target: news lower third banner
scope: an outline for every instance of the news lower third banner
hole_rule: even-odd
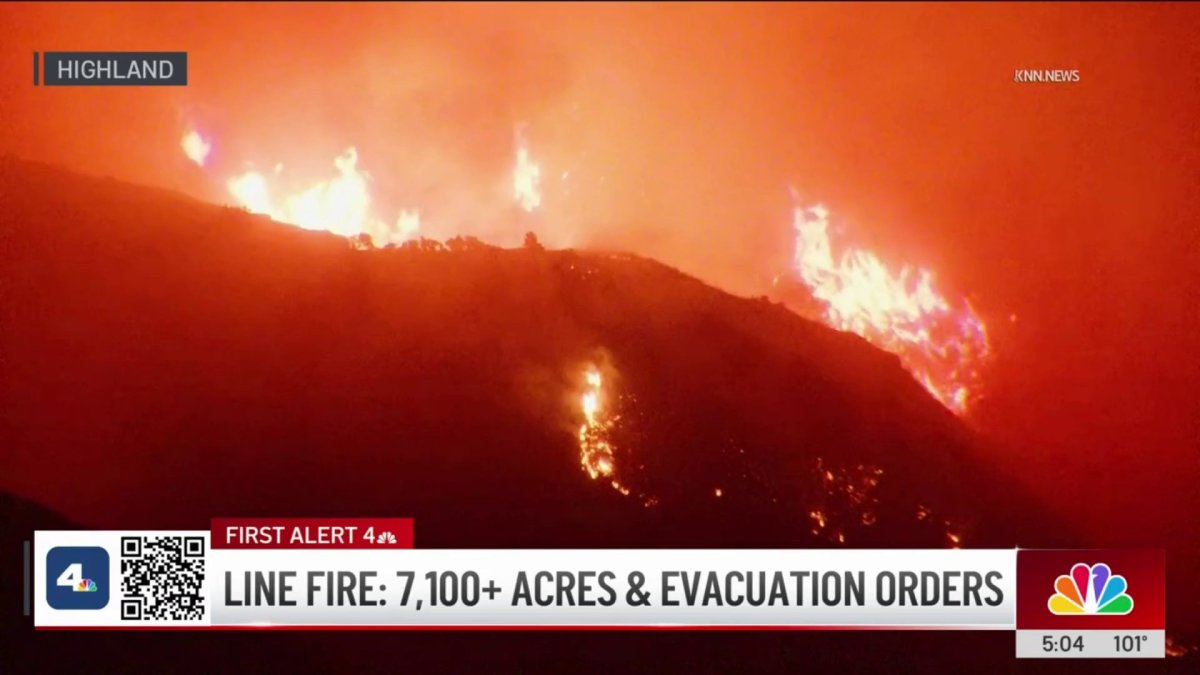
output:
[[[409,629],[835,629],[1016,630],[1018,656],[1163,657],[1165,642],[1165,576],[1162,550],[894,549],[414,549],[413,521],[393,518],[309,519],[215,518],[209,531],[37,531],[29,558],[34,625],[39,628],[287,628],[332,629],[354,627]]]

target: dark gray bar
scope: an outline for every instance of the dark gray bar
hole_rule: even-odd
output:
[[[33,54],[33,82],[34,86],[39,86],[39,52],[35,51]]]
[[[45,52],[45,86],[187,86],[187,52]]]
[[[23,576],[24,582],[23,605],[23,610],[24,616],[30,616],[31,612],[31,541],[23,541],[23,550],[24,572]]]

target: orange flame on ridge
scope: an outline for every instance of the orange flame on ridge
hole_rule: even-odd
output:
[[[823,321],[839,330],[854,332],[878,347],[897,355],[908,370],[939,402],[958,414],[965,414],[971,402],[978,396],[979,368],[990,352],[985,324],[965,299],[957,308],[934,288],[932,271],[904,266],[895,274],[872,252],[855,248],[847,248],[838,259],[834,257],[828,227],[829,211],[818,205],[794,210],[794,226],[797,233],[794,269],[816,300],[824,305]]]
[[[336,176],[324,181],[319,181],[298,192],[284,195],[282,200],[277,199],[268,176],[253,170],[234,175],[225,182],[227,191],[237,204],[251,212],[268,216],[276,221],[310,230],[326,231],[349,238],[368,237],[372,245],[380,247],[390,244],[399,244],[415,237],[419,229],[419,213],[414,210],[403,210],[394,222],[387,222],[372,213],[368,182],[371,176],[358,168],[358,154],[356,148],[350,147],[333,161]],[[212,144],[193,129],[182,137],[181,146],[186,156],[198,165],[203,166]],[[274,174],[280,174],[283,165],[276,164]]]

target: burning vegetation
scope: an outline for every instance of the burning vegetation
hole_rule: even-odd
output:
[[[793,266],[789,275],[803,284],[812,302],[788,303],[801,312],[838,330],[856,333],[876,346],[897,355],[912,374],[939,402],[961,416],[980,395],[981,369],[991,350],[984,321],[965,298],[954,302],[936,289],[932,270],[904,265],[894,271],[873,252],[847,245],[837,256],[829,225],[829,211],[820,205],[794,209],[796,238]],[[419,209],[404,209],[393,219],[384,219],[374,212],[369,188],[371,176],[358,166],[358,150],[352,146],[334,160],[335,176],[294,192],[282,194],[277,180],[285,168],[278,163],[271,173],[249,170],[225,179],[226,191],[237,205],[280,222],[311,230],[321,230],[344,236],[356,246],[379,247],[402,244],[419,236],[421,225]],[[510,194],[514,204],[528,214],[542,206],[541,167],[534,160],[522,135],[517,136]],[[204,168],[213,142],[192,128],[181,138],[181,146],[188,159]]]
[[[846,245],[836,254],[827,210],[820,206],[794,209],[795,247],[791,278],[804,286],[808,300],[802,303],[788,302],[795,309],[836,329],[856,333],[876,346],[897,355],[916,380],[946,407],[962,416],[979,393],[980,367],[990,352],[985,323],[966,300],[952,301],[936,289],[932,270],[905,265],[893,270],[871,251]],[[371,176],[359,166],[359,153],[352,146],[334,160],[335,176],[291,193],[281,189],[283,166],[277,164],[269,174],[250,169],[223,180],[230,197],[239,207],[303,229],[325,231],[345,237],[355,248],[411,247],[432,251],[455,251],[458,238],[445,244],[420,237],[420,218],[417,209],[403,210],[391,221],[377,215],[370,195]],[[839,468],[817,459],[815,501],[806,508],[812,536],[836,545],[854,544],[859,532],[875,525],[878,515],[878,487],[884,472],[879,466],[860,464]],[[622,475],[615,439],[621,419],[619,400],[599,368],[591,364],[583,369],[579,403],[578,445],[580,466],[589,479],[606,482],[621,495],[631,495],[630,481],[641,484],[640,476]],[[532,213],[541,207],[540,166],[534,161],[523,137],[518,133],[512,170],[511,201],[521,212]],[[181,138],[181,148],[188,159],[204,168],[214,142],[192,129]],[[938,519],[937,528],[944,526],[946,546],[958,547],[963,537],[950,520]],[[929,524],[935,519],[930,508],[918,506],[915,520]],[[712,498],[727,499],[727,486],[708,487]],[[659,499],[638,492],[637,499],[648,507]],[[645,473],[641,464],[624,469]],[[628,457],[635,448],[624,448],[621,457]],[[525,248],[542,251],[540,245]]]
[[[858,334],[876,346],[897,355],[916,379],[943,405],[961,415],[979,395],[980,368],[991,352],[985,324],[967,300],[951,301],[936,289],[932,270],[904,265],[894,272],[873,252],[848,245],[836,256],[829,228],[829,211],[821,206],[795,209],[796,248],[793,270],[818,304],[817,317],[834,328]]]
[[[594,479],[602,478],[611,479],[613,487],[624,494],[629,494],[613,477],[615,472],[613,448],[608,438],[610,430],[619,418],[602,409],[601,399],[603,392],[601,374],[594,368],[588,368],[584,375],[585,390],[581,398],[581,410],[585,420],[579,431],[580,456],[583,469]]]

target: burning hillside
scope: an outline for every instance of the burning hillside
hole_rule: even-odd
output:
[[[897,355],[914,377],[942,404],[962,416],[980,392],[980,371],[990,349],[984,322],[966,300],[952,301],[936,290],[931,269],[903,266],[894,272],[876,254],[866,250],[848,247],[836,258],[825,207],[795,208],[794,223],[796,234],[794,266],[787,276],[803,283],[807,297],[798,302],[785,286],[783,296],[800,310],[832,327],[860,335],[878,347]],[[405,209],[391,222],[374,214],[369,188],[370,174],[358,167],[358,151],[352,146],[333,161],[337,176],[279,196],[284,167],[278,163],[270,174],[249,170],[224,180],[230,200],[239,207],[304,229],[326,231],[348,238],[354,246],[381,247],[400,245],[421,235],[419,209]],[[512,199],[523,211],[532,212],[541,205],[540,166],[534,161],[524,140],[518,134],[512,176]],[[214,142],[193,129],[186,132],[179,144],[188,159],[203,168]],[[610,474],[602,465],[591,465],[588,472]]]
[[[416,518],[422,547],[697,546],[1012,546],[1065,541],[1063,529],[1046,528],[1047,515],[983,458],[977,438],[917,385],[896,359],[857,338],[800,318],[774,303],[733,297],[652,261],[627,255],[492,247],[470,240],[355,251],[340,237],[288,227],[243,211],[193,202],[177,195],[8,160],[0,164],[6,218],[1,285],[11,321],[4,340],[9,373],[0,388],[8,416],[0,440],[14,452],[2,488],[50,505],[87,527],[199,527],[220,513],[402,513]],[[93,459],[85,472],[61,472],[81,456]]]
[[[894,272],[872,252],[848,246],[836,257],[829,225],[829,211],[821,206],[795,209],[796,248],[794,272],[810,293],[813,301],[819,305],[814,314],[832,327],[856,333],[882,349],[897,354],[910,372],[936,399],[958,414],[966,414],[969,404],[979,395],[981,370],[990,350],[985,323],[966,300],[951,301],[936,289],[932,270],[903,266]],[[813,303],[799,302],[800,308],[811,308]]]
[[[427,514],[433,503],[465,516],[436,495],[469,488],[550,519],[539,535],[560,543],[575,538],[551,523],[568,515],[553,500],[607,500],[587,487],[593,479],[631,509],[630,538],[640,513],[682,513],[717,510],[728,518],[763,517],[777,526],[743,528],[738,536],[855,545],[905,541],[948,546],[969,531],[973,542],[1006,541],[1014,526],[1001,485],[974,453],[969,432],[922,392],[894,359],[857,339],[808,322],[772,303],[729,296],[659,264],[630,256],[528,248],[504,251],[469,239],[356,252],[337,237],[290,228],[237,210],[191,204],[170,195],[7,161],[4,181],[13,224],[5,288],[21,293],[7,351],[21,368],[4,385],[22,445],[8,487],[97,520],[201,517],[215,508],[253,511],[305,508],[308,482],[342,474],[365,510]],[[123,467],[107,481],[42,481],[45,460],[79,444]],[[151,515],[110,493],[135,484],[168,485],[181,499]],[[239,471],[213,475],[223,489],[183,477],[214,456],[237,462]],[[681,541],[710,541],[685,528],[675,532]],[[284,458],[300,472],[278,469]],[[169,464],[138,458],[173,457]]]

